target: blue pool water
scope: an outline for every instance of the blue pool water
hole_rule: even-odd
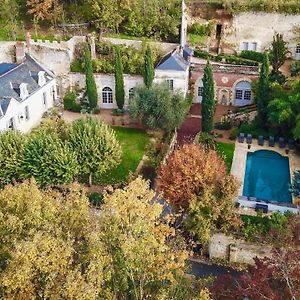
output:
[[[262,200],[274,201],[284,203],[292,203],[292,197],[289,191],[291,181],[290,176],[289,160],[288,157],[284,157],[273,151],[261,150],[251,153],[250,151],[247,155],[247,160],[244,181],[243,196],[252,197]]]

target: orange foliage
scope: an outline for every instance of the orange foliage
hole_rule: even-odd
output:
[[[205,150],[202,146],[195,144],[188,144],[182,146],[172,154],[165,165],[161,166],[158,172],[159,179],[158,183],[159,189],[163,194],[175,207],[180,208],[187,209],[192,198],[196,195],[201,195],[204,191],[209,189],[212,191],[218,187],[222,189],[233,185],[229,184],[227,186],[228,181],[232,181],[232,176],[226,174],[226,167],[224,162],[214,150]],[[234,190],[236,186],[234,185]]]

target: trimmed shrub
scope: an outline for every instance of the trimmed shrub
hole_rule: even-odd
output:
[[[230,134],[229,137],[230,140],[236,140],[238,136],[239,132],[238,128],[234,128]]]
[[[196,137],[196,142],[204,146],[206,150],[207,149],[216,149],[216,143],[213,136],[210,134],[204,132],[200,132]]]
[[[222,130],[229,130],[233,127],[232,126],[229,120],[227,120],[220,122],[216,123],[214,127],[217,129]]]
[[[264,53],[257,52],[255,51],[248,50],[244,50],[240,53],[240,57],[245,59],[250,60],[256,61],[261,63],[263,62],[264,54]]]
[[[81,110],[81,105],[77,104],[76,101],[76,96],[75,92],[71,91],[69,91],[65,96],[63,100],[64,104],[64,109],[67,110],[74,112],[80,112]]]

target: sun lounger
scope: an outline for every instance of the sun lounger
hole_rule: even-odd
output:
[[[244,133],[240,133],[239,136],[239,143],[244,143],[245,136]]]
[[[285,144],[285,139],[282,137],[280,137],[279,140],[279,147],[281,148],[285,148],[286,142]]]
[[[252,144],[252,135],[251,134],[247,134],[247,144]]]
[[[290,150],[293,150],[295,148],[294,141],[293,139],[289,139],[288,142],[288,146]]]
[[[264,138],[261,134],[259,137],[258,135],[258,144],[259,146],[263,146],[264,144]]]
[[[269,145],[270,147],[274,147],[275,144],[275,140],[273,136],[269,136]]]

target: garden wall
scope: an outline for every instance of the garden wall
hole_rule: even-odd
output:
[[[221,233],[217,233],[212,236],[209,243],[209,253],[210,259],[221,259],[229,262],[238,263],[248,264],[253,265],[255,257],[262,258],[267,256],[268,258],[271,254],[271,247],[267,245],[259,245],[252,243],[246,241],[241,239],[237,239],[232,236],[228,236]]]

